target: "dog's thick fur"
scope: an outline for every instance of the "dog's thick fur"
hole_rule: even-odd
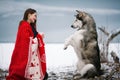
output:
[[[64,45],[64,49],[68,49],[67,48],[70,44],[74,49],[76,53],[78,58],[77,69],[80,74],[81,78],[83,77],[88,78],[96,76],[99,76],[100,74],[100,70],[101,66],[100,61],[99,49],[98,45],[97,36],[96,25],[94,20],[92,16],[89,14],[85,12],[82,12],[77,10],[76,20],[74,22],[71,26],[73,28],[77,28],[77,31],[69,37],[68,36],[68,40],[67,38]]]

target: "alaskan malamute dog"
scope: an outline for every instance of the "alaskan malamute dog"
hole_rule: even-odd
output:
[[[100,74],[100,70],[101,72],[100,67],[101,69],[100,58],[99,49],[98,45],[97,36],[96,25],[94,20],[92,16],[89,14],[85,12],[83,12],[76,10],[77,12],[76,19],[72,25],[70,26],[73,28],[77,29],[77,31],[69,37],[66,40],[64,45],[64,49],[68,49],[67,48],[70,44],[74,49],[77,55],[78,59],[77,66],[77,70],[80,75],[81,78],[88,78],[96,76],[99,76]]]

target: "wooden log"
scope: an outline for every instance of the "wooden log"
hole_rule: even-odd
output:
[[[111,53],[111,57],[112,56],[115,63],[119,63],[119,58],[116,54],[116,53],[112,51]]]

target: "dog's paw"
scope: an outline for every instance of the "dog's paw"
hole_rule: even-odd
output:
[[[68,48],[66,47],[62,48],[65,50]]]
[[[82,74],[78,73],[74,75],[73,74],[73,79],[76,80],[80,80],[81,79],[81,75]]]

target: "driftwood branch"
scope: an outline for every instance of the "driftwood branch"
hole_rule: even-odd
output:
[[[119,63],[119,58],[116,53],[112,51],[111,53],[111,57],[112,56],[115,63]]]
[[[105,35],[109,36],[109,33],[104,29],[100,27],[97,28],[102,31]]]
[[[118,35],[120,34],[120,29],[118,29],[118,30],[110,35],[109,34],[108,40],[110,41]]]
[[[107,40],[105,44],[105,50],[104,55],[105,53],[105,57],[108,61],[108,52],[109,44],[114,38],[120,34],[120,29],[117,29],[115,32],[111,33],[108,32],[104,29],[100,27],[97,28],[104,33],[104,34],[108,36]]]
[[[117,36],[120,34],[120,29],[119,29],[113,33],[110,34],[107,40],[106,45],[106,49],[107,47],[106,52],[106,56],[108,56],[108,49],[110,41],[111,41]]]

